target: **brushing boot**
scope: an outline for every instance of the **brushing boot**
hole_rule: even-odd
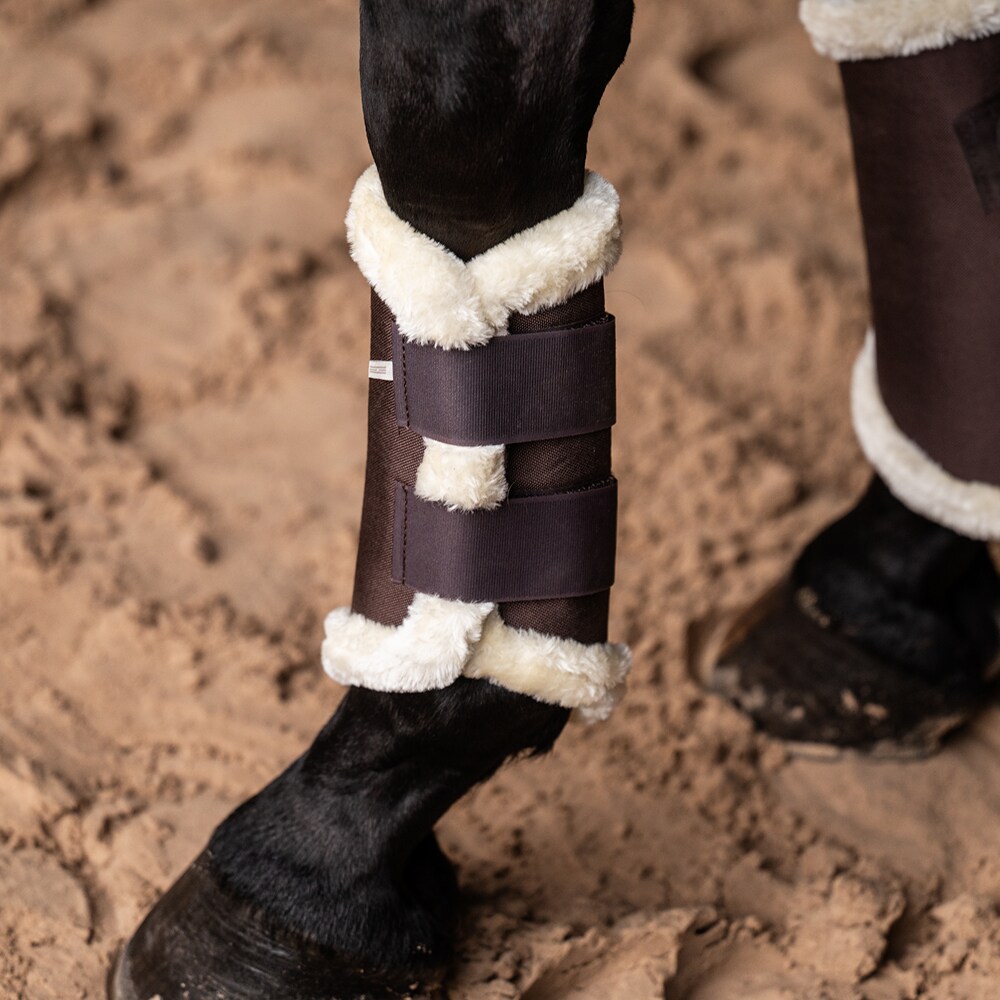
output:
[[[367,470],[353,604],[328,615],[321,659],[329,675],[352,689],[306,755],[221,823],[202,854],[156,905],[124,948],[111,984],[114,1000],[326,1000],[432,994],[449,959],[457,894],[455,875],[433,836],[434,823],[454,802],[513,755],[547,751],[573,712],[584,721],[605,718],[623,693],[629,650],[606,641],[609,591],[614,574],[617,485],[611,473],[611,427],[615,420],[614,319],[605,311],[603,279],[618,260],[621,239],[618,196],[607,180],[583,170],[581,149],[565,166],[554,196],[549,180],[530,187],[540,148],[517,134],[515,156],[463,157],[463,168],[485,172],[472,186],[481,200],[491,191],[502,200],[474,225],[460,215],[471,203],[447,172],[428,213],[427,167],[413,151],[389,190],[374,166],[357,182],[346,222],[352,255],[373,287]],[[490,182],[489,171],[523,169],[522,182],[509,188]],[[469,8],[471,38],[492,53],[495,39],[481,34],[477,9]],[[545,120],[558,124],[568,104],[558,92]],[[376,160],[385,159],[378,122],[368,121]],[[412,64],[397,57],[378,77],[391,90],[391,73]],[[391,141],[418,119],[400,113]],[[505,130],[518,120],[509,106],[496,124]],[[604,83],[617,63],[607,49]],[[589,117],[572,137],[585,143]],[[522,58],[534,67],[534,49],[524,45]],[[534,189],[534,199],[503,200]]]
[[[969,2],[942,12],[938,4],[916,3],[905,9],[862,0],[804,0],[802,17],[820,51],[839,59],[850,121],[867,250],[874,325],[855,366],[851,403],[857,436],[877,475],[860,504],[807,545],[787,580],[699,647],[694,662],[700,680],[744,709],[762,729],[805,752],[834,753],[843,747],[891,757],[925,756],[984,704],[997,663],[1000,587],[987,542],[1000,536],[1000,26],[1000,8]]]
[[[547,750],[572,712],[586,722],[605,718],[623,693],[629,651],[606,641],[608,596],[614,573],[617,487],[610,468],[610,429],[615,419],[614,320],[605,311],[602,279],[620,255],[618,196],[604,178],[588,173],[575,204],[466,262],[410,226],[390,209],[374,167],[356,185],[347,222],[353,256],[374,287],[366,484],[353,606],[330,613],[321,655],[328,674],[351,688],[337,713],[302,759],[222,823],[204,852],[153,909],[123,951],[113,982],[114,1000],[274,1000],[398,996],[428,990],[449,958],[456,878],[434,839],[433,825],[451,804],[513,754]]]
[[[618,196],[608,182],[584,169],[588,131],[605,87],[626,55],[632,16],[631,0],[571,0],[553,5],[490,0],[361,0],[361,88],[366,130],[375,164],[356,184],[347,221],[352,255],[373,288],[366,479],[353,603],[327,618],[321,658],[330,676],[351,686],[336,713],[303,757],[219,825],[201,856],[153,908],[122,952],[111,987],[117,1000],[327,1000],[433,994],[450,957],[457,894],[455,874],[434,837],[434,824],[457,799],[513,756],[548,751],[572,714],[588,721],[605,717],[621,696],[629,661],[627,648],[607,642],[608,600],[614,566],[616,489],[610,462],[614,399],[614,320],[605,312],[602,282],[621,252]]]

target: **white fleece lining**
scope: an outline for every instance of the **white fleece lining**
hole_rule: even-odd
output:
[[[396,628],[376,623],[343,607],[334,611],[326,618],[322,658],[325,672],[338,683],[383,691],[408,692],[444,688],[461,676],[486,680],[545,702],[575,709],[574,720],[588,722],[605,720],[622,697],[631,660],[627,646],[608,643],[590,645],[505,625],[493,604],[468,604],[417,594],[403,624]]]
[[[1000,539],[1000,486],[979,482],[961,480],[946,471],[903,433],[886,407],[878,384],[875,335],[870,332],[855,364],[852,383],[852,413],[855,430],[863,451],[895,496],[914,511],[967,537],[986,540]]]
[[[425,438],[423,456],[416,475],[415,494],[426,500],[444,503],[451,510],[493,509],[507,497],[508,486],[505,476],[505,449],[503,445],[473,447],[457,446]]]
[[[494,607],[492,603],[470,604],[416,593],[403,623],[398,628],[376,623],[346,608],[335,609],[327,617],[325,623],[326,638],[322,645],[321,656],[325,672],[340,684],[362,686],[373,690],[407,692],[447,687],[459,677],[482,633],[484,622]]]
[[[488,679],[508,689],[532,696],[543,701],[574,709],[577,721],[590,722],[605,720],[624,694],[626,677],[632,663],[628,646],[607,643],[589,645],[528,630],[519,630],[506,625],[494,610],[485,621],[481,638],[464,670],[464,676]]]
[[[395,316],[401,335],[410,341],[450,349],[466,349],[486,343],[493,335],[503,332],[511,313],[530,314],[563,302],[611,272],[621,253],[620,205],[616,190],[596,172],[586,173],[583,194],[572,206],[495,246],[467,263],[396,215],[388,205],[374,165],[361,175],[352,193],[346,223],[351,255],[363,274]]]
[[[910,55],[927,50],[943,48],[959,40],[981,38],[1000,33],[1000,0],[800,0],[800,17],[818,52],[840,61]]]
[[[608,274],[621,254],[619,198],[611,185],[594,172],[586,175],[583,195],[570,207],[466,263],[395,215],[387,203],[374,166],[357,181],[346,220],[352,258],[394,315],[403,338],[445,349],[473,349],[504,333],[511,313],[529,314],[563,302]],[[631,659],[627,647],[606,643],[590,645],[506,626],[493,603],[470,604],[417,593],[401,626],[384,626],[342,607],[326,617],[322,658],[325,671],[339,683],[386,691],[419,691],[445,687],[462,675],[481,678],[546,702],[576,709],[575,717],[586,722],[606,718],[622,695]],[[415,483],[415,494],[457,510],[490,509],[506,499],[505,446],[459,447],[427,438]]]

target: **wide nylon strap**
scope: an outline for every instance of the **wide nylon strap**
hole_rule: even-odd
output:
[[[397,482],[394,519],[392,579],[420,592],[466,602],[506,602],[582,596],[608,590],[613,583],[616,541],[617,483],[613,480],[595,487],[570,493],[512,498],[494,510],[450,511],[443,505],[418,498],[409,487]]]
[[[508,444],[568,437],[605,429],[615,423],[615,321],[608,315],[603,320],[583,326],[496,336],[485,345],[466,350],[448,350],[408,342],[395,330],[393,340],[393,373],[397,423],[434,440],[461,446]]]

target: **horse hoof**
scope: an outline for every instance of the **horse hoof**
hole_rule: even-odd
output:
[[[690,664],[696,680],[705,688],[724,697],[750,717],[761,731],[786,742],[794,754],[829,759],[851,750],[880,758],[909,759],[926,757],[938,750],[944,737],[970,719],[982,704],[986,691],[985,674],[977,678],[950,677],[938,683],[872,653],[834,627],[818,608],[812,590],[785,581],[743,612],[729,619],[702,627],[692,638]]]
[[[435,994],[435,970],[429,967],[424,975],[370,968],[276,928],[259,909],[231,897],[213,874],[210,855],[205,851],[163,896],[123,948],[110,978],[110,1000],[366,1000],[386,1000]]]

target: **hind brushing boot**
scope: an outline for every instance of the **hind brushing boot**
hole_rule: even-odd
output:
[[[606,642],[608,599],[614,564],[616,486],[611,474],[610,429],[614,419],[614,322],[604,309],[602,279],[619,257],[618,197],[606,180],[583,171],[587,130],[605,85],[625,54],[631,15],[629,3],[600,4],[594,17],[568,4],[531,6],[476,4],[366,3],[362,3],[362,86],[369,139],[377,165],[356,184],[347,221],[352,254],[373,287],[368,460],[353,607],[330,614],[321,656],[329,674],[352,688],[306,754],[218,826],[207,848],[156,905],[124,948],[112,983],[114,1000],[321,1000],[398,996],[430,992],[448,960],[457,895],[455,875],[433,836],[434,823],[454,802],[511,756],[548,750],[571,715],[602,719],[621,696],[629,661],[626,648]],[[495,32],[502,25],[509,44],[498,49]]]
[[[997,663],[1000,584],[986,541],[1000,537],[1000,20],[1000,5],[915,3],[905,8],[861,0],[804,0],[802,16],[819,50],[840,59],[852,134],[868,258],[874,328],[855,366],[852,407],[856,432],[877,476],[859,505],[806,546],[787,581],[703,648],[698,668],[703,681],[741,706],[765,731],[808,749],[852,748],[888,756],[924,756],[982,705]]]

